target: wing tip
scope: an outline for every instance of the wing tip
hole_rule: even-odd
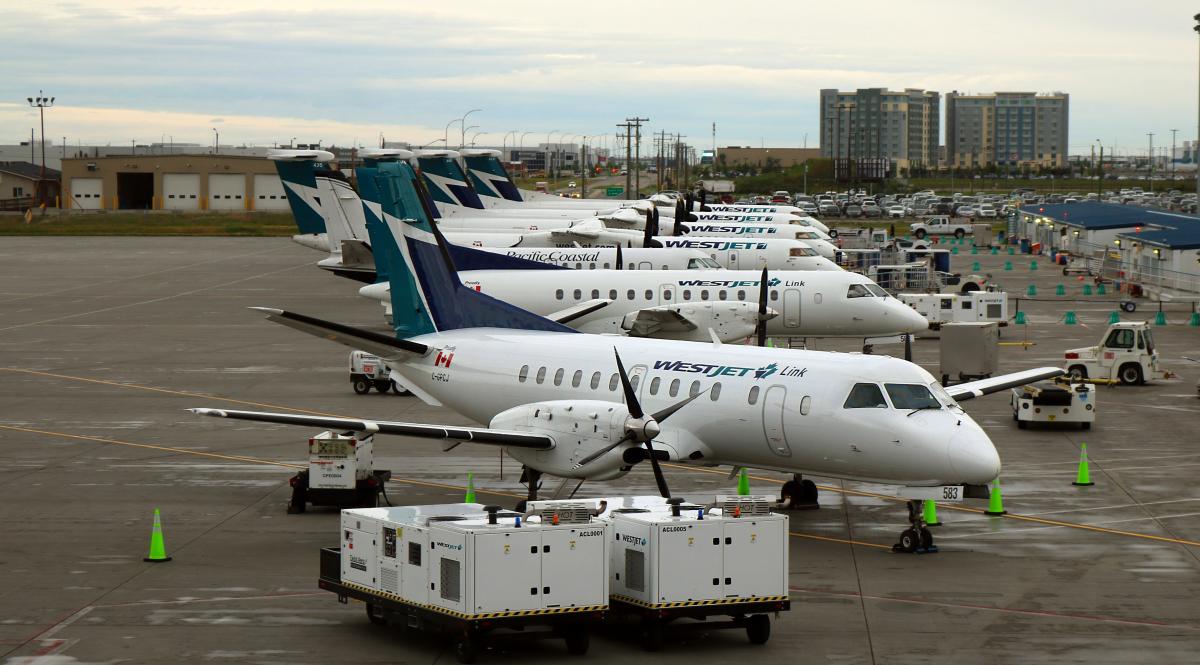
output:
[[[198,415],[204,415],[216,417],[228,417],[225,411],[219,409],[207,408],[189,408],[185,410]]]
[[[256,306],[252,306],[247,308],[248,309],[265,313],[269,315],[279,316],[284,314],[284,310],[276,308],[262,307]]]

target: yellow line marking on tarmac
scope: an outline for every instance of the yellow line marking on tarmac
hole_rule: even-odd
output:
[[[789,531],[789,535],[796,537],[846,544],[856,545],[891,550],[891,546],[876,543],[872,543],[861,541],[845,539]]]
[[[92,383],[116,387],[149,391],[198,398],[208,399],[267,408],[282,409],[299,413],[329,417],[346,417],[330,413],[271,404],[217,396],[203,393],[198,393],[161,388],[136,384],[58,374],[54,373],[20,368],[6,367],[0,367],[0,371],[29,374],[38,376]]]
[[[1118,535],[1174,544],[1200,548],[1200,542],[1189,540],[1121,530],[1086,524],[1068,522],[1012,513],[1008,513],[997,517],[1042,524],[1050,526],[1077,529],[1113,535]],[[833,486],[819,485],[818,489],[852,495],[902,502],[907,500],[898,497],[866,491],[845,489]],[[937,508],[983,515],[986,510],[953,504],[938,503]],[[699,472],[722,475],[728,475],[722,471],[671,464],[667,463],[662,466]],[[778,479],[751,475],[749,478],[770,483],[779,484],[785,482]],[[1130,507],[1136,507],[1141,504],[1135,504]]]

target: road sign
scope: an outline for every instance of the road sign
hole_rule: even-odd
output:
[[[606,187],[606,197],[618,197],[624,193],[624,187],[617,186],[613,187]]]

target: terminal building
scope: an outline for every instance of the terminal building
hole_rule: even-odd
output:
[[[62,208],[80,210],[287,211],[289,207],[282,183],[272,162],[260,156],[211,154],[119,155],[100,157],[66,158],[62,160]]]

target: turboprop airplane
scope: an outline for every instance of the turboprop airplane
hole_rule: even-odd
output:
[[[815,495],[815,486],[804,474],[897,486],[896,495],[909,499],[909,523],[897,545],[906,552],[933,545],[922,519],[921,499],[957,500],[987,496],[986,485],[1000,473],[1001,460],[988,436],[956,402],[1064,373],[1061,368],[1041,368],[943,388],[929,372],[911,363],[890,357],[583,334],[462,285],[437,228],[424,219],[389,221],[403,233],[392,289],[395,311],[408,315],[395,323],[395,337],[277,309],[260,308],[272,321],[381,356],[428,405],[443,405],[487,426],[469,427],[204,408],[192,409],[202,415],[350,431],[391,434],[444,441],[448,450],[463,443],[499,446],[524,465],[530,500],[536,498],[541,474],[580,479],[615,480],[648,459],[661,495],[671,495],[660,463],[766,469],[796,474],[784,497]]]
[[[759,238],[786,238],[800,241],[817,251],[822,256],[831,260],[836,260],[837,248],[825,238],[821,232],[799,226],[787,225],[758,225],[712,222],[682,222],[677,225],[682,233],[690,235],[714,237]]]

